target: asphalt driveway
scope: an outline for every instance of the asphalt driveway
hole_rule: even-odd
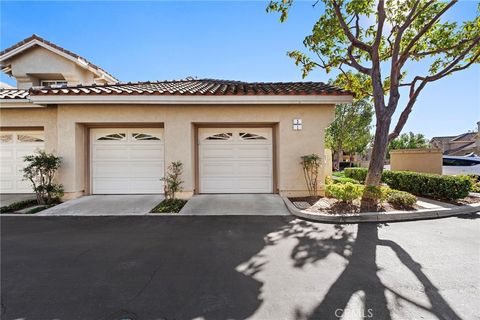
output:
[[[209,216],[190,217],[172,216],[90,217],[1,217],[1,319],[248,319],[272,320],[291,319],[336,319],[343,314],[346,319],[479,319],[480,263],[479,214],[468,217],[378,225],[374,224],[342,225],[317,224],[282,216]]]

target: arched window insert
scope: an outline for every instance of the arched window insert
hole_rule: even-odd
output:
[[[132,136],[134,140],[144,140],[142,141],[148,140],[159,140],[161,139],[157,137],[149,134],[143,133],[132,133]]]
[[[243,140],[267,140],[267,138],[263,136],[251,133],[241,132],[240,133],[240,138]]]
[[[115,133],[111,134],[105,135],[99,138],[97,138],[97,140],[104,141],[118,141],[125,140],[126,136],[126,134],[124,133]]]
[[[17,141],[20,142],[44,142],[42,135],[38,134],[17,134]]]
[[[228,140],[232,139],[233,135],[233,133],[219,133],[207,137],[205,140]]]
[[[3,143],[12,143],[13,141],[13,134],[1,134],[0,137],[0,142]]]

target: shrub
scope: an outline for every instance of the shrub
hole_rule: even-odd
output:
[[[345,177],[353,179],[358,181],[362,183],[365,181],[367,174],[368,169],[366,168],[346,168],[344,169]]]
[[[311,197],[316,197],[317,195],[318,175],[321,162],[321,157],[316,154],[306,155],[301,157],[301,164],[308,191]]]
[[[183,208],[187,201],[186,200],[178,199],[165,199],[159,204],[154,208],[150,211],[153,213],[178,213]]]
[[[164,187],[164,191],[166,199],[175,199],[175,193],[182,191],[182,187],[183,181],[179,178],[183,172],[183,165],[181,161],[171,162],[167,170],[167,173],[165,177],[160,179],[165,183]]]
[[[13,203],[7,206],[4,206],[0,207],[0,213],[6,213],[13,212],[27,208],[35,205],[38,204],[37,200],[33,199],[34,200],[25,200]]]
[[[395,190],[391,190],[388,195],[387,200],[390,204],[394,206],[395,208],[406,209],[412,208],[415,203],[416,203],[417,199],[415,196],[407,192],[403,191]]]
[[[377,204],[379,202],[381,203],[386,201],[388,196],[393,191],[387,186],[364,186],[363,196],[365,196],[370,199],[374,200]]]
[[[53,154],[46,153],[45,151],[40,151],[35,154],[25,156],[24,161],[26,165],[23,170],[24,178],[32,183],[33,190],[36,194],[37,202],[40,205],[53,203],[58,201],[63,195],[63,186],[54,183],[54,177],[61,164],[61,158]]]
[[[475,182],[477,183],[472,184],[472,186],[470,190],[472,192],[476,193],[480,193],[480,182]]]
[[[480,193],[480,176],[478,175],[469,175],[470,178],[472,182],[472,186],[470,190],[472,192],[476,193]]]
[[[412,193],[412,194],[440,199],[453,200],[466,197],[468,195],[472,185],[471,179],[466,176],[446,176],[405,171],[384,171],[381,180],[388,184],[391,188]]]
[[[325,178],[325,185],[328,185],[334,183],[333,179],[331,178],[333,177],[327,176]]]
[[[355,179],[343,177],[344,178],[338,178],[333,180],[333,183],[344,183],[351,182],[349,183],[359,184],[359,181],[355,180]]]
[[[363,185],[347,182],[346,183],[332,184],[327,185],[326,192],[329,196],[351,204],[355,200],[361,197],[364,187]]]

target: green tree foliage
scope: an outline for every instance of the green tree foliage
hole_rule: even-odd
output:
[[[340,0],[321,0],[322,12],[310,35],[304,39],[304,44],[310,54],[295,50],[288,53],[303,70],[304,77],[315,68],[321,68],[328,72],[335,70],[342,73],[353,85],[356,79],[350,75],[361,74],[369,80],[360,91],[372,98],[376,117],[374,144],[366,184],[371,185],[379,185],[389,141],[395,139],[401,132],[419,95],[428,84],[465,69],[480,61],[480,3],[474,20],[459,22],[446,20],[445,15],[458,1],[412,0],[356,0],[352,1]],[[280,20],[285,21],[294,0],[272,0],[266,10],[281,12]],[[403,87],[408,97],[406,104],[402,106],[398,121],[393,124],[392,117],[398,106]],[[425,73],[408,74],[405,69],[408,64],[410,70],[422,70],[422,68],[410,68],[422,60],[428,67]],[[363,204],[370,201],[364,197]]]
[[[415,134],[412,132],[402,134],[397,138],[392,140],[389,144],[388,151],[392,150],[403,149],[411,149],[428,148],[428,142],[423,134]]]
[[[364,152],[368,144],[371,140],[370,128],[371,128],[370,124],[372,120],[373,110],[371,104],[365,99],[353,101],[355,103],[337,105],[335,109],[335,119],[326,131],[326,142],[328,147],[336,152],[336,167],[338,168],[343,152],[352,153],[360,153]]]
[[[40,205],[53,203],[55,201],[59,201],[59,198],[63,196],[63,186],[54,183],[54,179],[57,171],[60,167],[62,161],[61,158],[53,154],[47,153],[44,151],[39,151],[38,153],[31,155],[24,156],[24,161],[26,165],[23,170],[23,174],[24,178],[32,183],[33,190],[36,194],[37,202]]]

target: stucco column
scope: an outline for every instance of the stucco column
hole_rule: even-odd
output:
[[[194,169],[195,165],[194,152],[194,132],[192,123],[184,119],[177,112],[171,112],[168,115],[164,124],[165,146],[165,171],[167,172],[169,164],[176,161],[181,161],[183,164],[183,173],[181,178],[184,182],[182,186],[184,191],[176,195],[180,198],[184,198],[189,197],[193,194],[195,181]]]
[[[84,189],[85,171],[84,134],[84,126],[80,125],[64,116],[63,110],[59,108],[58,117],[58,132],[59,132],[57,145],[58,147],[57,153],[62,159],[62,164],[59,173],[59,180],[63,185],[65,193],[64,199],[69,199],[83,195]]]

